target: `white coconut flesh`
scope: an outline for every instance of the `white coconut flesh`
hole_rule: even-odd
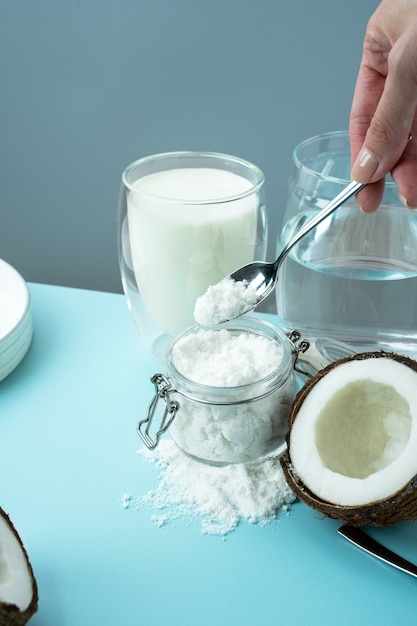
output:
[[[33,595],[33,585],[30,571],[24,553],[18,540],[8,525],[4,518],[0,516],[0,602],[16,605],[22,611],[26,610],[31,602]]]
[[[301,405],[291,428],[290,445],[290,456],[294,470],[309,490],[324,500],[342,506],[358,506],[386,499],[404,488],[417,473],[417,373],[408,366],[389,358],[380,358],[342,363],[325,374],[312,388]]]

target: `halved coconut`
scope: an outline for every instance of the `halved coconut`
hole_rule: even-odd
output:
[[[27,553],[18,534],[6,513],[0,508],[0,626],[23,626],[37,610],[38,602],[38,592],[36,583]]]
[[[356,525],[388,526],[404,520],[417,519],[417,362],[395,353],[377,352],[359,354],[336,361],[321,371],[304,386],[293,403],[289,418],[288,449],[281,459],[281,464],[289,485],[300,499],[325,515]]]

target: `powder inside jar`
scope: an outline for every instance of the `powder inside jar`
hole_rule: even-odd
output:
[[[195,382],[209,386],[222,387],[234,387],[253,383],[267,376],[279,367],[283,354],[282,346],[266,337],[252,333],[242,332],[236,335],[225,329],[217,330],[206,330],[202,329],[195,333],[184,336],[174,345],[172,354],[173,362],[178,371],[184,376]]]
[[[267,336],[253,332],[224,329],[217,330],[200,329],[180,337],[172,346],[172,361],[176,368],[189,382],[201,385],[188,395],[189,386],[183,394],[179,389],[171,395],[171,399],[177,401],[179,408],[169,428],[171,436],[180,449],[194,458],[218,465],[250,462],[275,452],[282,447],[287,427],[287,416],[294,394],[294,379],[291,372],[286,378],[282,371],[284,349],[281,343]]]

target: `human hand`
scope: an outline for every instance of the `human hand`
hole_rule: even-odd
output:
[[[353,180],[371,184],[358,193],[357,201],[365,212],[376,211],[382,199],[385,175],[390,172],[397,185],[401,200],[407,207],[417,207],[417,0],[382,0],[368,23],[364,42],[363,53],[352,104],[349,129],[353,164],[351,174]],[[416,140],[408,142],[408,137],[414,135]]]

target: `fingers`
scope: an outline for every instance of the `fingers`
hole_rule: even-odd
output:
[[[379,164],[378,157],[364,147],[364,141],[375,113],[375,109],[383,94],[385,83],[385,76],[366,61],[368,56],[365,50],[356,85],[351,111],[349,130],[353,163],[351,175],[352,179],[367,183],[375,173]],[[381,202],[384,191],[384,177],[378,181],[369,185],[357,194],[356,198],[359,205],[364,212],[371,212],[376,211]],[[375,56],[372,61],[376,67],[380,68],[381,64]]]
[[[384,179],[383,179],[369,185],[363,189],[356,195],[356,199],[360,207],[363,212],[368,213],[373,212],[377,210],[381,203],[384,191],[385,183]]]
[[[375,182],[383,178],[399,161],[406,147],[417,105],[417,83],[411,88],[404,85],[396,86],[397,80],[387,77],[385,88],[366,134],[363,145],[352,166],[352,178],[363,183]]]
[[[398,192],[402,203],[409,208],[417,208],[417,143],[410,135],[405,149],[400,159],[391,171],[392,177],[397,186]],[[357,200],[359,205],[364,212],[372,212],[377,210],[382,200],[384,189],[384,179],[370,184],[357,194]],[[417,121],[414,127],[417,134]]]
[[[409,142],[402,156],[391,172],[392,177],[397,186],[401,201],[406,206],[410,208],[417,208],[417,140],[415,139]],[[415,123],[414,137],[417,138],[417,123]]]
[[[367,55],[365,50],[364,55],[357,79],[351,109],[349,125],[349,131],[351,147],[352,165],[356,160],[360,161],[363,155],[358,158],[361,149],[364,144],[365,137],[374,116],[375,111],[384,91],[385,81],[385,77],[371,65],[366,61]],[[375,65],[379,65],[375,59]]]
[[[391,50],[383,49],[383,56],[386,60],[385,65],[379,57],[379,66],[375,57],[364,56],[359,74],[352,107],[350,127],[353,162],[351,176],[359,182],[370,183],[358,196],[358,201],[363,211],[375,211],[382,197],[382,184],[372,184],[384,179],[387,173],[391,172],[403,202],[408,206],[417,206],[417,193],[415,181],[417,177],[417,19],[409,22],[405,32],[396,42]],[[407,145],[409,133],[414,134],[415,140]],[[367,125],[366,135],[364,130]]]

